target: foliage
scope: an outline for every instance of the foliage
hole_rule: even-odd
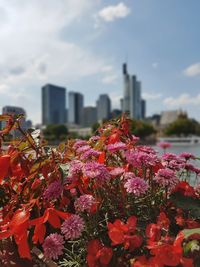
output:
[[[131,125],[131,131],[134,135],[138,136],[142,139],[144,139],[149,136],[156,133],[156,131],[154,127],[150,124],[144,121],[142,121],[132,120]]]
[[[166,128],[165,133],[168,135],[179,135],[177,136],[186,135],[184,136],[191,135],[199,135],[200,133],[200,129],[199,131],[200,126],[199,126],[198,122],[192,119],[181,117],[176,120],[176,121],[172,123]]]
[[[153,149],[149,147],[136,145],[137,139],[130,130],[132,122],[125,117],[105,123],[98,131],[96,136],[92,136],[89,140],[71,140],[55,148],[46,147],[41,141],[38,131],[30,133],[25,133],[21,130],[18,118],[8,117],[0,117],[8,122],[7,127],[0,132],[1,138],[16,126],[24,135],[22,139],[12,143],[6,150],[0,149],[0,186],[1,202],[0,240],[12,240],[18,249],[19,257],[31,260],[31,250],[35,246],[44,252],[45,257],[52,259],[60,266],[119,267],[129,266],[133,267],[144,266],[156,267],[179,266],[198,266],[199,259],[200,239],[199,231],[200,225],[198,204],[200,200],[200,185],[194,188],[188,183],[190,175],[196,174],[197,179],[200,173],[200,169],[191,164],[195,157],[187,153],[177,155],[166,153],[160,158]]]
[[[54,141],[55,139],[56,141],[60,140],[60,141],[65,139],[68,134],[68,130],[66,126],[64,125],[49,125],[45,128],[47,129],[44,129],[43,133],[46,140]]]

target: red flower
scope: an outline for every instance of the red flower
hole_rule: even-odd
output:
[[[136,248],[140,247],[142,243],[142,237],[138,235],[134,234],[136,229],[136,225],[137,219],[135,216],[130,216],[132,217],[129,217],[126,224],[124,224],[121,220],[117,219],[112,225],[112,223],[108,223],[108,233],[110,240],[111,238],[112,244],[113,246],[121,244],[123,244],[125,249],[130,249],[128,250],[132,251]]]
[[[195,192],[194,188],[187,183],[188,182],[182,181],[180,182],[179,182],[176,186],[174,190],[174,192],[179,192],[185,196],[188,196],[195,197]]]
[[[146,236],[152,241],[159,241],[161,237],[161,231],[160,226],[159,226],[156,224],[148,224],[146,228]]]
[[[96,239],[97,240],[92,240],[88,243],[87,250],[88,254],[87,255],[87,262],[89,267],[107,267],[112,257],[113,253],[112,249],[108,247],[103,246],[103,245],[100,241]]]
[[[157,223],[160,227],[165,229],[168,230],[170,222],[165,213],[164,212],[160,212],[159,217],[158,215]]]

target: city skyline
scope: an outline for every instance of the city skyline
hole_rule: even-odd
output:
[[[101,0],[76,0],[56,1],[52,0],[34,1],[16,0],[12,2],[2,0],[0,4],[0,23],[1,27],[0,40],[1,57],[0,66],[0,108],[6,105],[21,106],[26,110],[29,118],[35,123],[41,122],[41,110],[40,89],[45,83],[57,84],[62,87],[66,87],[73,91],[77,91],[87,96],[85,105],[90,106],[94,104],[98,95],[107,93],[113,101],[113,108],[119,108],[119,100],[122,94],[123,82],[121,74],[121,63],[128,60],[129,72],[137,75],[142,82],[143,98],[148,101],[147,115],[159,113],[163,110],[173,110],[181,108],[187,111],[190,117],[200,120],[200,70],[199,47],[200,36],[198,30],[200,19],[198,12],[200,6],[200,2],[196,0],[191,2],[178,0],[174,1],[144,0],[105,1]]]

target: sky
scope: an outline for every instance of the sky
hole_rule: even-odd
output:
[[[108,93],[111,98],[113,108],[120,108],[119,101],[123,94],[122,63],[127,61],[129,74],[136,74],[138,79],[142,82],[142,96],[147,102],[147,116],[166,110],[181,109],[188,112],[189,116],[200,121],[200,18],[199,14],[200,6],[200,0],[124,0],[120,1],[110,0],[0,0],[0,111],[4,105],[14,105],[23,107],[27,113],[27,117],[35,123],[41,123],[41,86],[50,83],[66,87],[68,91],[77,91],[83,93],[85,105],[95,105],[99,94]]]

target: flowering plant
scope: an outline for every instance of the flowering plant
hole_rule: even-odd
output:
[[[170,153],[166,153],[160,158],[153,148],[136,144],[138,140],[129,130],[129,119],[124,117],[107,123],[98,129],[97,134],[88,140],[70,140],[56,148],[50,148],[42,141],[37,131],[30,133],[24,133],[20,126],[19,117],[1,116],[1,120],[8,120],[7,126],[1,133],[1,139],[12,129],[16,128],[24,135],[20,140],[10,145],[7,150],[0,149],[0,183],[1,203],[0,240],[13,240],[18,249],[19,257],[31,260],[33,246],[43,251],[45,257],[56,262],[58,266],[86,266],[93,267],[126,266],[136,267],[147,266],[154,267],[177,266],[200,266],[200,185],[198,185],[198,177],[200,170],[190,162],[196,158],[192,154],[184,153],[177,155]],[[195,186],[190,185],[189,178],[195,175]]]

